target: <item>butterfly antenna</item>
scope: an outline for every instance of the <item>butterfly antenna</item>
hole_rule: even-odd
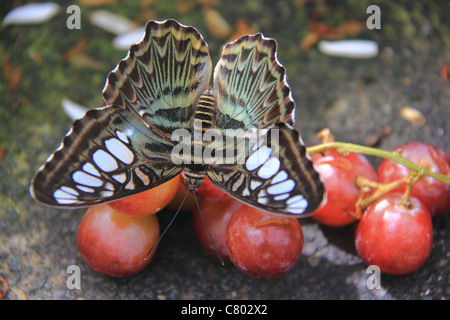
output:
[[[205,219],[203,215],[196,196],[195,192],[195,188],[192,188],[192,190],[197,208],[198,208],[204,224],[211,240],[216,251],[220,261],[223,266],[224,264],[224,262],[222,257],[218,249],[210,232],[206,223]]]
[[[181,204],[176,212],[170,222],[166,227],[162,234],[160,235],[158,239],[153,245],[149,251],[145,258],[145,260],[148,259],[148,258],[152,251],[155,247],[160,241],[167,231],[171,225],[174,221],[184,204],[185,200],[186,200],[189,193],[189,190],[188,190]]]

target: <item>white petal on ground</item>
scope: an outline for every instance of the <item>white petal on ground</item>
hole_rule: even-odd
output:
[[[351,40],[331,41],[327,41],[323,40],[318,43],[318,47],[321,52],[328,55],[340,57],[351,58],[372,58],[378,55],[378,46],[376,42],[369,40]]]
[[[85,107],[70,100],[66,98],[62,99],[62,106],[65,112],[72,121],[74,121],[83,117],[85,113],[88,109]]]
[[[145,27],[141,27],[141,28],[136,29],[129,32],[128,33],[117,36],[113,41],[113,43],[114,47],[118,49],[129,50],[131,45],[132,45],[141,41],[145,33]]]
[[[46,22],[56,15],[60,9],[60,5],[52,2],[45,3],[36,3],[20,6],[12,10],[4,17],[3,21],[3,25],[20,24],[34,24]]]
[[[108,11],[104,10],[98,10],[91,14],[90,19],[91,23],[100,28],[113,34],[118,35],[125,34],[140,26],[134,22],[127,19],[123,17]]]

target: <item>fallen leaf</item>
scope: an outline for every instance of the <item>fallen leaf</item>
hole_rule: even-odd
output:
[[[203,12],[209,29],[213,35],[219,38],[224,38],[230,35],[231,33],[231,28],[230,26],[225,19],[221,16],[219,12],[213,9],[206,7],[204,7]]]
[[[9,90],[11,94],[15,93],[21,81],[22,77],[22,72],[20,68],[15,66],[11,64],[9,59],[8,56],[4,55],[2,59],[2,61],[4,68],[4,75],[5,79],[9,86]]]
[[[379,132],[369,136],[365,139],[365,144],[370,147],[372,147],[378,145],[381,139],[391,133],[393,129],[392,126],[386,125],[388,126],[384,126]]]
[[[450,66],[444,65],[441,68],[441,77],[446,83],[448,79],[448,75],[450,74]]]
[[[258,31],[256,29],[249,26],[246,18],[240,18],[236,23],[235,27],[236,31],[231,37],[230,36],[229,42],[231,42],[245,35],[252,34],[256,33]]]
[[[9,287],[7,282],[4,278],[0,276],[0,282],[2,286],[2,290],[0,292],[0,299],[4,298],[6,295],[8,291]]]
[[[157,0],[140,0],[139,5],[141,8],[146,9],[152,6]]]
[[[412,124],[420,127],[424,125],[426,121],[425,117],[423,116],[421,112],[414,108],[407,106],[403,106],[399,111],[401,117],[403,118]]]
[[[85,67],[93,70],[100,71],[105,70],[106,66],[103,62],[96,60],[93,58],[83,53],[77,54],[79,55],[74,56],[71,62],[81,67]]]
[[[80,41],[73,47],[64,54],[63,55],[61,58],[62,63],[63,62],[66,62],[72,59],[84,51],[87,45],[87,37],[84,35],[82,35]]]
[[[312,46],[319,40],[318,36],[314,33],[313,32],[309,32],[301,41],[300,45],[300,49],[303,51],[305,51],[309,49]]]
[[[357,21],[351,20],[344,23],[336,28],[337,33],[342,35],[343,37],[346,36],[350,36],[359,34],[363,29],[365,25]]]
[[[319,40],[339,40],[349,36],[353,36],[359,33],[363,30],[364,25],[359,22],[354,20],[350,20],[336,27],[328,25],[319,21],[315,18],[308,22],[308,27],[310,31],[301,41],[300,46],[301,51],[306,51]]]
[[[32,49],[29,49],[27,52],[29,57],[30,57],[32,61],[39,65],[42,65],[44,61],[43,56],[38,52]]]
[[[118,0],[79,0],[79,2],[87,6],[92,6],[90,7],[99,6],[110,4],[112,4],[118,2]]]

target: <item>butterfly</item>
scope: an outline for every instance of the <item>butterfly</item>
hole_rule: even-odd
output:
[[[218,187],[233,197],[251,206],[273,213],[298,217],[310,214],[323,203],[325,196],[323,184],[311,161],[299,134],[293,127],[295,107],[290,88],[286,81],[286,71],[277,58],[277,42],[273,39],[264,37],[261,33],[247,35],[225,45],[221,56],[214,70],[213,81],[210,85],[212,66],[207,43],[194,27],[182,25],[175,20],[149,21],[146,25],[145,34],[139,43],[132,45],[126,57],[109,73],[102,93],[107,106],[87,111],[84,117],[75,121],[56,150],[39,169],[31,183],[30,193],[38,201],[46,205],[61,207],[84,207],[120,199],[155,187],[173,178],[184,170],[186,183],[192,191],[201,185],[206,176]],[[174,139],[174,133],[181,131],[186,135]],[[232,154],[225,161],[219,155]],[[247,138],[236,142],[236,131],[239,138]],[[207,149],[214,149],[205,156]]]

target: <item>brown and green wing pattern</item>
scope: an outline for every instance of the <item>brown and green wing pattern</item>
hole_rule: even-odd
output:
[[[267,128],[279,123],[287,123],[291,125],[294,123],[294,116],[295,104],[292,98],[290,88],[286,81],[286,70],[278,61],[276,52],[277,48],[276,41],[258,34],[244,36],[224,46],[221,58],[215,68],[214,75],[214,89],[218,105],[217,128],[222,129],[241,129],[245,130],[252,127]]]
[[[126,57],[109,73],[103,92],[103,97],[109,106],[88,111],[82,119],[75,121],[59,147],[40,168],[31,183],[30,192],[35,199],[47,205],[75,207],[88,206],[121,198],[152,188],[174,177],[185,168],[200,177],[207,175],[212,181],[230,195],[248,204],[270,212],[295,216],[303,216],[315,210],[326,198],[322,183],[312,164],[299,135],[293,128],[295,104],[286,80],[286,70],[278,61],[276,53],[277,47],[275,40],[266,38],[262,34],[248,35],[226,45],[214,72],[214,86],[208,91],[212,68],[207,44],[195,28],[182,25],[174,20],[148,21],[143,39],[131,47]],[[227,141],[244,136],[228,135],[234,129],[246,136],[257,135],[257,139],[250,139],[244,147],[221,145],[216,148],[219,152],[236,154],[235,162],[207,163],[203,157],[199,166],[173,163],[173,151],[178,141],[171,141],[172,133],[177,129],[186,129],[190,132],[206,134],[211,128]]]
[[[293,129],[295,104],[292,98],[290,88],[286,81],[286,70],[279,62],[276,54],[277,46],[274,39],[265,38],[261,33],[242,37],[224,47],[221,58],[215,69],[214,76],[214,91],[218,110],[215,126],[222,131],[226,142],[230,139],[226,135],[229,129],[242,129],[239,138],[245,140],[244,144],[234,144],[235,163],[217,163],[208,167],[207,176],[218,186],[227,193],[249,205],[275,213],[296,216],[306,216],[318,208],[325,197],[325,191],[319,176],[315,170],[298,133]],[[230,152],[228,145],[217,149],[221,153]]]
[[[249,205],[253,206],[265,211],[281,214],[296,216],[307,216],[319,207],[326,199],[324,187],[318,174],[315,170],[297,131],[293,130],[284,124],[279,124],[257,139],[250,139],[241,150],[244,161],[239,161],[239,163],[210,166],[207,175],[214,183],[227,193]]]
[[[155,21],[149,21],[146,26],[146,32],[142,41],[132,46],[128,54],[108,76],[103,92],[103,97],[107,103],[122,106],[133,111],[147,123],[158,127],[169,134],[175,129],[182,128],[188,128],[196,105],[200,96],[209,86],[211,74],[211,63],[207,44],[195,28],[183,25],[174,20],[166,20],[161,22]]]
[[[171,151],[174,143],[153,130],[131,112],[119,106],[109,106],[101,108],[89,110],[84,117],[76,121],[63,139],[60,146],[47,160],[41,167],[31,183],[30,192],[35,199],[44,204],[53,206],[76,207],[83,207],[119,199],[140,192],[153,188],[169,180],[182,171],[182,167],[174,165],[171,159]]]

